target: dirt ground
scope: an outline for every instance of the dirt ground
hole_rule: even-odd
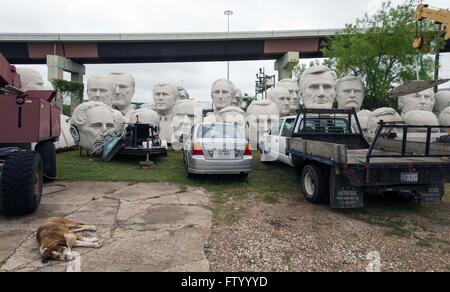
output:
[[[378,271],[450,271],[450,202],[446,202],[431,206],[420,206],[413,202],[398,198],[378,197],[371,200],[365,209],[341,211],[333,210],[326,206],[318,206],[310,204],[302,196],[283,200],[276,204],[257,203],[250,200],[244,203],[246,211],[239,222],[230,226],[215,226],[209,242],[207,255],[213,271],[246,271],[250,272],[273,271],[373,271],[373,267],[379,263]]]

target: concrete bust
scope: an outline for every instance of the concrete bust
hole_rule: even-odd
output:
[[[43,90],[44,88],[44,82],[43,78],[39,72],[33,69],[20,67],[22,68],[17,68],[17,73],[20,75],[21,79],[21,88],[23,91],[36,90]]]
[[[236,89],[234,85],[231,81],[224,79],[220,79],[216,81],[215,81],[212,86],[211,93],[216,112],[217,112],[229,106],[231,106],[234,99]]]
[[[121,112],[124,116],[128,116],[127,115],[134,110],[131,103],[133,97],[135,93],[135,80],[133,76],[129,74],[125,73],[111,73],[109,76],[114,80],[116,85],[116,89],[113,100],[113,108]]]
[[[450,107],[446,107],[440,114],[439,117],[439,124],[442,126],[450,126]],[[447,130],[443,130],[446,132],[447,132]]]
[[[102,102],[111,108],[113,105],[113,100],[115,95],[116,89],[116,83],[111,77],[107,76],[93,76],[88,80],[87,87],[87,93],[90,101],[98,102]]]
[[[267,100],[274,103],[278,106],[279,111],[279,115],[283,117],[289,115],[291,108],[291,99],[290,95],[289,90],[283,87],[276,87],[271,89],[270,89],[267,94]]]
[[[398,98],[398,105],[403,115],[410,111],[418,110],[429,111],[433,111],[436,99],[435,98],[435,94],[433,89],[428,89],[421,92],[411,94],[404,96]]]
[[[177,87],[177,89],[179,93],[179,100],[189,100],[190,98],[190,96],[186,89],[182,87]]]
[[[358,77],[354,76],[347,76],[338,80],[336,89],[338,106],[339,109],[350,109],[354,108],[357,112],[361,110],[363,104],[364,98],[364,84],[362,80]]]
[[[406,125],[415,126],[421,126],[425,125],[434,126],[438,126],[439,122],[437,117],[433,112],[420,110],[414,110],[406,113],[402,116],[403,120]],[[423,128],[411,128],[407,131],[412,133],[419,132],[423,132],[423,133],[427,132],[427,129]],[[434,129],[433,128],[434,132],[439,132],[439,130],[438,129]]]
[[[90,151],[95,155],[99,155],[102,151],[102,145],[115,134],[116,134],[119,121],[115,120],[115,111],[101,102],[86,102],[76,108],[70,120],[70,124],[73,129],[71,132],[76,144]]]
[[[378,123],[381,121],[388,122],[397,122],[401,123],[402,121],[402,117],[392,108],[381,108],[372,112],[372,113],[368,119],[367,124],[367,128],[368,134],[371,138],[372,137],[376,134],[376,131],[378,127]]]
[[[450,91],[438,91],[435,96],[436,98],[435,110],[439,113],[443,112],[444,110],[450,106]]]
[[[243,99],[243,94],[241,90],[236,88],[233,100],[231,105],[233,106],[240,107],[242,103]]]
[[[306,108],[331,109],[336,97],[336,89],[337,77],[335,72],[331,71],[331,69],[322,65],[314,66],[309,68],[302,74],[300,82],[300,98],[304,101]]]
[[[172,121],[173,134],[172,141],[172,148],[177,151],[181,150],[182,146],[183,138],[190,133],[192,127],[202,122],[202,106],[198,103],[194,101],[190,100],[182,100],[177,102],[173,110]]]
[[[289,90],[290,98],[290,114],[295,114],[300,104],[300,91],[299,86],[297,81],[292,79],[282,79],[277,85],[277,87],[283,87]]]
[[[159,114],[164,116],[169,115],[172,113],[173,108],[178,100],[179,94],[177,89],[174,85],[165,83],[158,83],[154,88],[153,93],[155,108],[158,113]]]
[[[251,103],[247,110],[246,118],[247,128],[247,138],[255,149],[257,149],[260,138],[262,138],[264,134],[269,132],[273,126],[279,119],[280,113],[278,106],[274,103],[266,100],[267,101],[255,101]]]

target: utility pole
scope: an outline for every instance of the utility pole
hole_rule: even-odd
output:
[[[232,10],[227,10],[223,13],[227,16],[228,23],[227,21],[227,41],[229,37],[230,27],[230,16],[234,15]],[[230,62],[228,57],[227,66],[227,80],[230,80]],[[228,46],[229,48],[229,43]]]

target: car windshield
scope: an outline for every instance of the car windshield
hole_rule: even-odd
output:
[[[336,118],[332,119],[316,118],[306,118],[308,119],[303,119],[300,125],[300,132],[317,132],[331,134],[349,134],[349,128],[347,119],[340,119]]]
[[[242,139],[244,138],[242,133],[241,132],[236,126],[232,125],[223,124],[219,124],[215,125],[214,124],[210,125],[201,125],[198,130],[197,137],[198,138],[207,138],[238,139]]]

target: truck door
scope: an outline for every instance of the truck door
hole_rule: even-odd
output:
[[[295,118],[286,118],[282,126],[278,145],[278,152],[279,160],[286,164],[293,166],[288,155],[287,154],[287,141],[292,135],[293,130],[295,123]]]

